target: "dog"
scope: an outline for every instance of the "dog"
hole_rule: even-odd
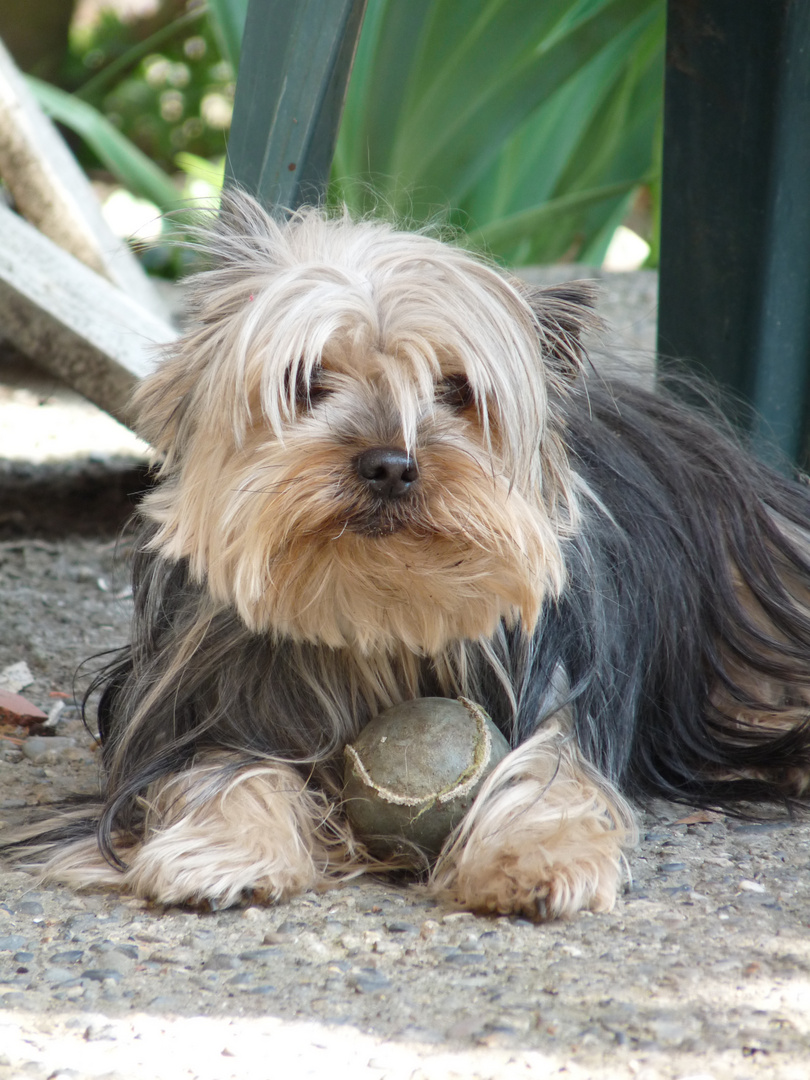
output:
[[[103,803],[49,856],[44,875],[79,886],[110,885],[161,903],[224,906],[250,901],[271,903],[369,871],[385,870],[353,834],[341,808],[342,751],[372,717],[392,704],[423,696],[466,697],[483,704],[512,746],[430,869],[427,889],[467,910],[549,919],[613,906],[636,831],[633,804],[651,796],[739,810],[764,800],[799,807],[810,788],[810,496],[802,482],[784,478],[747,455],[712,412],[707,418],[671,397],[590,373],[581,336],[598,325],[591,286],[580,282],[539,290],[434,235],[311,208],[274,218],[244,193],[231,191],[204,239],[209,265],[189,282],[190,324],[136,391],[137,430],[159,453],[156,485],[143,497],[134,565],[133,641],[100,677],[99,721],[106,778]]]

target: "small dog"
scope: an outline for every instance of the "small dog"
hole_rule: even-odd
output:
[[[143,499],[134,584],[136,609],[133,642],[103,676],[99,718],[107,780],[104,801],[88,830],[51,855],[45,874],[78,885],[111,884],[160,902],[230,905],[249,897],[270,903],[379,866],[354,837],[341,812],[341,751],[377,712],[406,698],[464,695],[483,704],[513,746],[430,871],[429,888],[470,910],[550,918],[612,906],[636,827],[628,800],[656,794],[699,805],[726,806],[764,799],[800,804],[810,784],[810,492],[747,457],[718,425],[670,399],[583,373],[582,331],[596,324],[587,284],[533,289],[464,251],[430,236],[306,208],[279,222],[244,194],[231,192],[205,243],[213,265],[190,281],[192,325],[136,392],[138,431],[160,452],[159,483]]]

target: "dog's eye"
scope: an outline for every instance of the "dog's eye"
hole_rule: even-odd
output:
[[[294,394],[295,403],[297,408],[303,410],[309,409],[330,393],[325,383],[324,371],[320,366],[313,369],[308,380],[303,369],[300,365],[296,372]],[[291,376],[288,371],[286,378],[285,390],[289,393],[289,381]]]
[[[461,410],[471,407],[475,401],[475,395],[466,376],[459,374],[447,375],[437,388],[437,400],[442,404],[454,409]]]

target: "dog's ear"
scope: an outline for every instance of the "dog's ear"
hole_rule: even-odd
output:
[[[598,294],[596,285],[589,281],[572,281],[548,287],[541,287],[520,281],[517,286],[534,313],[544,352],[552,368],[563,378],[572,379],[578,377],[587,358],[585,349],[582,343],[582,335],[587,331],[600,331],[604,325],[594,310]]]

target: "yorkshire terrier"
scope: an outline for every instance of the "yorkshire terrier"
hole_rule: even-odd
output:
[[[698,805],[734,808],[764,800],[801,804],[810,785],[810,491],[750,458],[720,425],[666,396],[586,372],[580,334],[597,323],[588,284],[532,288],[457,246],[382,223],[307,208],[278,220],[244,194],[230,193],[206,239],[210,267],[189,281],[191,325],[136,392],[137,430],[159,453],[158,483],[143,499],[134,571],[135,620],[132,643],[105,673],[98,713],[106,775],[104,800],[93,820],[49,859],[46,875],[78,885],[111,884],[159,902],[230,905],[248,898],[271,903],[379,867],[353,835],[341,809],[341,753],[372,716],[394,703],[423,696],[468,697],[484,705],[512,746],[429,871],[428,888],[469,910],[550,918],[612,907],[635,829],[630,801],[657,795]]]

